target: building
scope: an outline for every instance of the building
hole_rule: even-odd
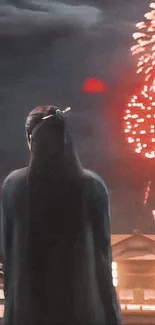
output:
[[[134,234],[120,235],[112,235],[112,244],[113,262],[112,266],[113,278],[113,282],[116,288],[120,303],[122,312],[124,314],[140,314],[144,316],[146,314],[151,316],[155,314],[155,235],[146,235],[135,232]]]

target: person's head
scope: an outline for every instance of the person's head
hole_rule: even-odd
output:
[[[70,110],[69,107],[63,110],[55,106],[38,106],[30,112],[27,118],[25,128],[26,126],[26,135],[29,147],[31,151],[32,155],[31,164],[30,163],[31,169],[35,168],[43,165],[47,172],[47,166],[55,165],[59,166],[59,170],[68,172],[73,175],[77,171],[81,170],[82,167],[76,154],[72,143],[72,139],[68,131],[66,120],[66,112]]]
[[[29,147],[31,150],[32,140],[32,136],[38,128],[45,127],[47,130],[46,126],[49,124],[53,125],[53,130],[55,129],[63,131],[65,127],[65,111],[59,110],[61,109],[57,107],[52,105],[52,106],[48,105],[50,106],[45,105],[47,106],[39,106],[33,109],[29,114],[27,118],[25,127],[26,129],[26,135]],[[48,120],[49,118],[50,122],[48,124]]]

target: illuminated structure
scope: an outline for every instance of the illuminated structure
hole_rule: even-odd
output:
[[[137,313],[141,314],[145,314],[149,315],[155,312],[155,276],[154,278],[155,270],[155,235],[146,235],[136,232],[133,234],[124,234],[112,235],[112,246],[113,260],[112,267],[113,283],[116,288],[120,303],[123,314]],[[146,324],[150,324],[147,319]]]
[[[137,24],[139,31],[133,34],[134,39],[138,42],[131,49],[133,55],[138,56],[137,73],[142,75],[144,79],[144,84],[140,90],[139,88],[132,97],[125,111],[124,120],[124,130],[128,143],[132,145],[132,147],[136,153],[141,154],[147,158],[155,158],[155,2],[150,4],[151,9],[145,16],[145,20]]]

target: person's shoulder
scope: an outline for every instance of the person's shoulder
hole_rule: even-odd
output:
[[[9,187],[13,185],[13,184],[17,186],[20,182],[26,178],[27,172],[27,167],[23,167],[25,168],[18,169],[11,172],[9,174],[4,180],[2,186],[2,192],[4,192]]]
[[[85,177],[92,185],[95,189],[97,191],[103,191],[107,194],[108,194],[108,190],[106,185],[103,179],[96,173],[86,169],[85,168],[84,173]]]

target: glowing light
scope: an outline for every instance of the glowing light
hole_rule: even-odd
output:
[[[136,148],[135,151],[137,153],[141,153],[142,148],[140,147],[138,148]]]
[[[154,158],[155,158],[155,152],[150,152],[152,153],[145,153],[146,158],[151,158],[149,159]]]
[[[83,85],[82,88],[83,92],[90,93],[104,93],[106,89],[106,85],[105,85],[104,81],[100,80],[96,78],[91,78],[87,80],[86,80]]]
[[[117,266],[117,262],[114,262],[113,260],[112,265],[112,272],[113,284],[116,288],[118,285],[118,275]]]
[[[144,16],[144,21],[139,22],[136,26],[138,30],[132,35],[135,41],[135,45],[131,49],[132,55],[136,56],[137,60],[137,74],[141,74],[144,80],[143,86],[134,93],[127,105],[128,108],[125,110],[124,119],[124,130],[126,137],[127,141],[131,146],[134,152],[143,156],[144,158],[153,159],[155,158],[155,91],[155,2],[150,4],[150,8],[148,12]]]
[[[142,305],[142,310],[149,311],[155,311],[155,305]]]
[[[134,143],[134,139],[130,137],[128,139],[128,143]]]
[[[112,274],[113,278],[117,279],[118,275],[117,270],[112,270]]]
[[[115,278],[113,280],[113,286],[116,287],[118,286],[118,280],[119,279]]]
[[[129,304],[125,307],[127,307],[127,310],[140,310],[141,305],[140,307],[140,305]]]
[[[154,221],[155,219],[155,210],[152,210],[152,214]]]
[[[112,264],[112,270],[117,270],[117,262],[113,261]]]
[[[151,188],[151,181],[149,181],[146,188],[145,187],[144,194],[144,198],[143,205],[146,205],[147,202],[150,194]]]
[[[148,81],[151,76],[155,63],[155,36],[154,38],[155,30],[155,6],[150,5],[150,11],[146,14],[145,15],[144,21],[141,22],[136,25],[139,31],[134,33],[133,37],[137,43],[137,44],[132,47],[131,49],[132,55],[138,55],[138,59],[139,59],[137,66],[137,73],[143,73],[145,77],[145,81],[146,79]],[[147,86],[146,84],[144,91],[146,90],[147,92]]]
[[[140,311],[138,312],[145,311],[150,312],[155,311],[155,305],[145,305],[129,304],[126,305],[124,304],[119,305],[121,306],[121,310],[136,311]]]

